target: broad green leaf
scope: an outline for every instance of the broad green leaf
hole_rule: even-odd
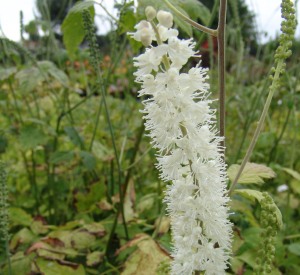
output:
[[[134,10],[134,1],[130,1],[130,2],[124,5],[123,3],[120,8],[122,9],[121,18],[120,16],[119,23],[119,33],[121,34],[126,33],[134,29],[134,27],[137,23],[137,19]]]
[[[260,201],[264,198],[262,192],[256,190],[246,189],[237,189],[239,190],[235,190],[234,193],[238,194],[246,198],[251,200],[254,203],[256,199],[260,204],[262,202]],[[282,215],[276,204],[275,204],[273,200],[273,205],[275,208],[275,212],[277,220],[278,227],[281,229],[283,226]]]
[[[72,233],[72,246],[76,249],[84,249],[89,248],[94,245],[96,238],[95,236],[87,232],[83,231],[82,232],[78,231]]]
[[[13,236],[10,242],[9,246],[10,250],[15,250],[18,246],[20,244],[28,244],[34,241],[36,237],[36,235],[31,231],[28,228],[24,227],[18,232],[14,235]]]
[[[84,166],[87,170],[93,170],[96,166],[96,160],[94,156],[94,155],[89,152],[85,151],[80,151],[79,154],[80,158],[81,156],[82,162]]]
[[[27,213],[24,210],[20,208],[13,207],[9,209],[9,214],[10,220],[13,226],[17,225],[30,226],[33,221],[33,218]]]
[[[82,265],[77,264],[70,262],[68,262],[64,261],[62,265],[58,262],[39,258],[36,260],[36,264],[39,270],[42,274],[49,275],[59,275],[57,274],[65,275],[69,274],[76,275],[84,275],[86,274],[84,269]]]
[[[33,149],[39,145],[45,145],[47,142],[49,138],[43,131],[39,126],[31,124],[32,125],[27,125],[21,128],[19,139],[21,145],[23,150]]]
[[[69,80],[67,75],[61,70],[57,68],[57,67],[53,62],[49,61],[40,61],[39,63],[38,61],[39,68],[43,70],[43,71],[51,76],[65,86],[68,85]]]
[[[31,225],[30,226],[30,227],[32,231],[33,232],[38,235],[47,233],[48,231],[47,225],[46,227],[41,220],[36,220],[34,221],[33,221]]]
[[[298,256],[300,256],[300,242],[296,242],[298,243],[293,243],[289,245],[288,246],[288,250],[292,253]]]
[[[243,184],[262,184],[264,183],[264,179],[268,179],[273,178],[276,176],[275,172],[270,168],[266,166],[261,164],[251,163],[247,163],[238,181],[238,183]],[[228,172],[228,176],[232,183],[233,182],[237,174],[240,167],[240,165],[234,164],[229,167]]]
[[[83,139],[77,130],[72,126],[66,126],[64,129],[65,132],[68,136],[74,145],[79,146],[77,147],[83,148]]]
[[[5,80],[9,78],[17,72],[17,69],[14,67],[10,68],[0,68],[0,81],[1,81]]]
[[[66,18],[65,18],[61,27],[63,34],[63,41],[66,48],[70,56],[73,57],[78,47],[84,39],[85,33],[83,23],[82,15],[82,11],[86,9],[90,12],[92,18],[94,18],[95,11],[94,10],[94,1],[84,1],[86,2],[81,2],[75,5],[69,12]]]

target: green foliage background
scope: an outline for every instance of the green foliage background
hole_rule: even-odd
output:
[[[119,17],[117,22],[110,18],[116,28],[104,37],[97,37],[100,47],[100,67],[114,136],[113,140],[106,120],[103,99],[98,88],[96,73],[91,64],[80,13],[86,8],[94,18],[94,2],[81,2],[70,9],[62,22],[63,40],[56,36],[53,27],[54,22],[44,17],[33,23],[44,26],[49,32],[45,35],[15,43],[4,38],[0,38],[0,157],[6,162],[8,171],[9,233],[10,268],[4,244],[0,246],[0,270],[5,274],[167,274],[171,244],[170,223],[162,203],[165,185],[159,178],[155,166],[155,153],[143,128],[141,99],[137,98],[138,84],[134,82],[132,60],[142,49],[138,43],[128,39],[127,32],[134,31],[134,25],[143,18],[143,9],[149,4],[166,9],[160,1],[140,1],[136,12],[132,1],[117,5]],[[276,238],[276,253],[272,265],[272,274],[298,274],[300,253],[299,210],[300,197],[299,148],[299,41],[295,41],[293,52],[272,104],[265,127],[251,159],[255,164],[249,165],[239,181],[239,190],[232,197],[231,205],[234,228],[233,256],[227,274],[252,274],[258,249],[263,241],[261,237],[260,212],[261,191],[269,191],[276,204],[276,216],[281,228]],[[242,1],[229,1],[229,8],[227,32],[227,65],[226,87],[227,100],[226,161],[229,167],[228,174],[231,182],[249,143],[266,98],[269,81],[266,77],[272,65],[276,41],[261,45],[255,40],[257,32],[252,26],[240,27],[239,23],[244,18],[240,11],[247,12]],[[193,35],[198,42],[199,50],[208,61],[212,97],[217,98],[217,67],[213,41],[194,30],[175,16],[175,22],[183,37]],[[205,1],[190,0],[186,1],[176,0],[174,4],[183,12],[194,20],[213,24],[215,16],[212,6]],[[120,188],[127,186],[123,204],[125,223],[118,211],[120,207]],[[113,149],[114,140],[118,153],[118,159]],[[52,12],[51,0],[46,7]],[[238,14],[233,10],[234,5],[238,5]],[[115,234],[110,234],[116,224]],[[38,0],[39,5],[47,3]],[[209,47],[204,47],[206,40]]]

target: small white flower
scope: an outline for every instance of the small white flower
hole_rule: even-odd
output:
[[[167,28],[171,28],[173,24],[173,15],[169,12],[164,11],[160,10],[157,14],[157,18],[160,24],[165,27]]]

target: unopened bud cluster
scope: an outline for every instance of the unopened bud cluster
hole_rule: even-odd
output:
[[[173,17],[171,13],[164,11],[155,11],[152,7],[147,7],[146,14],[148,21],[144,20],[135,26],[136,32],[128,34],[133,38],[147,46],[145,52],[134,58],[134,65],[138,68],[135,73],[136,81],[142,86],[138,96],[143,97],[145,126],[152,140],[153,147],[157,149],[157,167],[160,171],[161,179],[168,183],[164,199],[171,222],[173,247],[172,254],[173,259],[170,274],[175,275],[190,275],[203,272],[207,275],[224,274],[230,257],[232,231],[231,224],[228,218],[228,198],[226,190],[226,168],[223,158],[223,150],[220,146],[220,142],[224,138],[217,135],[216,129],[215,112],[211,107],[207,70],[198,65],[188,70],[183,68],[191,57],[199,57],[194,50],[195,44],[192,39],[184,40],[178,38],[178,31],[172,28],[173,22]]]
[[[258,256],[256,260],[257,265],[255,269],[255,274],[260,275],[271,273],[273,264],[272,264],[275,254],[275,239],[279,226],[276,214],[276,207],[274,202],[270,195],[266,192],[263,192],[263,198],[260,203],[261,205],[260,223],[263,230],[261,235],[262,239],[262,245],[259,251]]]
[[[289,0],[283,0],[281,6],[281,15],[284,20],[282,21],[281,25],[281,29],[282,33],[280,36],[279,41],[279,45],[276,51],[275,56],[275,63],[278,63],[280,59],[281,60],[285,60],[292,54],[291,49],[295,31],[296,27],[296,22],[295,9],[293,5],[293,2]]]

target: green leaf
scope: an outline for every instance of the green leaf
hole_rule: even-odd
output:
[[[23,150],[33,149],[39,145],[45,145],[47,142],[49,138],[37,125],[30,124],[32,125],[27,125],[21,128],[19,139],[21,145]]]
[[[262,202],[260,201],[264,198],[262,192],[256,190],[246,189],[237,189],[239,190],[235,190],[234,193],[238,194],[246,198],[251,200],[254,203],[256,199],[260,204]],[[283,226],[282,215],[279,209],[273,200],[273,205],[275,208],[275,212],[277,220],[278,227],[281,229]]]
[[[276,176],[275,172],[270,168],[266,166],[261,164],[251,163],[247,163],[238,181],[238,183],[243,184],[262,184],[264,183],[264,179],[268,179],[273,178]],[[228,172],[228,176],[232,183],[233,182],[239,170],[240,166],[241,165],[234,164],[229,167]]]
[[[96,166],[96,160],[94,156],[94,155],[89,152],[85,151],[80,151],[79,154],[80,158],[81,157],[83,165],[84,165],[87,170],[93,170]]]
[[[126,33],[134,29],[134,27],[137,23],[137,19],[134,10],[134,1],[132,1],[128,3],[119,8],[123,9],[122,10],[121,16],[119,22],[119,33],[121,34]]]
[[[298,243],[293,243],[288,246],[288,250],[292,253],[298,256],[300,256],[300,242],[296,242]]]
[[[7,265],[3,268],[1,268],[1,274],[11,274],[15,275],[22,274],[31,274],[31,268],[33,255],[25,255],[24,252],[20,251],[11,256],[11,266],[12,272],[10,272],[8,267]]]
[[[17,225],[30,226],[33,221],[32,217],[22,209],[20,208],[13,207],[9,209],[9,214],[10,220],[13,226]]]
[[[56,275],[60,274],[62,275],[66,274],[79,275],[84,275],[86,274],[84,269],[82,265],[80,265],[70,262],[68,262],[64,261],[61,265],[59,262],[46,260],[46,259],[39,258],[36,260],[36,264],[41,274],[50,275]]]
[[[61,70],[57,68],[57,67],[53,62],[49,61],[39,61],[38,64],[41,70],[48,74],[65,86],[68,85],[69,80],[67,75]]]
[[[68,136],[74,145],[79,146],[77,147],[83,148],[83,139],[76,129],[72,126],[66,126],[64,129],[65,132]]]
[[[94,244],[96,237],[93,235],[87,232],[83,231],[81,232],[77,231],[72,233],[72,246],[76,249],[84,249],[89,248],[94,245]]]
[[[71,58],[73,58],[76,51],[78,47],[84,39],[85,33],[83,25],[82,11],[86,9],[90,12],[92,18],[94,18],[95,13],[94,8],[94,1],[84,1],[86,2],[81,2],[75,5],[69,12],[66,18],[65,18],[61,27],[63,34],[63,41],[66,48]]]
[[[33,242],[35,240],[36,236],[34,233],[27,228],[26,227],[22,229],[14,235],[13,236],[10,242],[9,247],[11,250],[15,250],[18,246],[20,244],[29,244]]]

